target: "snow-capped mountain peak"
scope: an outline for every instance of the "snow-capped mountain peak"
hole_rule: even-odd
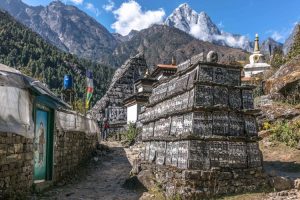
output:
[[[186,3],[184,3],[174,10],[172,14],[166,19],[165,24],[169,26],[177,28],[190,34],[196,38],[205,41],[212,42],[217,44],[224,45],[237,48],[241,48],[250,51],[251,49],[251,43],[247,37],[235,34],[228,33],[223,31],[220,31],[218,27],[214,24],[210,17],[203,11],[198,13],[194,10]]]
[[[212,36],[216,34],[220,34],[220,32],[218,28],[212,21],[208,15],[204,12],[202,12],[198,14],[196,11],[189,7],[188,3],[184,3],[174,10],[172,14],[166,19],[165,24],[172,27],[175,27],[190,34],[199,39],[212,42],[213,41],[213,37]]]

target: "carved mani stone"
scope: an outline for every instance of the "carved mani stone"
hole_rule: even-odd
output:
[[[212,106],[213,102],[213,90],[212,86],[198,85],[197,84],[195,97],[196,101],[196,105],[199,106]]]

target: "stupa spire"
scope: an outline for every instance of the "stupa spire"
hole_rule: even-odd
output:
[[[260,53],[259,42],[259,37],[257,33],[255,36],[254,52],[255,53]]]

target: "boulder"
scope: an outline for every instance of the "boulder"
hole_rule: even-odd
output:
[[[156,187],[155,177],[153,173],[149,170],[144,170],[140,172],[137,176],[138,180],[149,190]]]
[[[278,93],[286,97],[292,94],[294,92],[292,91],[297,91],[295,87],[297,87],[300,81],[300,55],[294,58],[290,61],[280,67],[278,71],[266,81],[265,86],[265,92],[270,94],[272,95]]]
[[[293,188],[293,181],[287,177],[277,176],[273,177],[271,177],[270,180],[271,184],[277,191],[288,190]]]

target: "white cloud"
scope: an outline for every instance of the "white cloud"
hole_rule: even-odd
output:
[[[85,8],[89,10],[95,14],[97,16],[99,16],[100,12],[98,8],[97,8],[91,3],[86,3],[85,6]]]
[[[104,5],[103,4],[103,9],[107,11],[112,11],[114,8],[115,4],[112,0],[108,0],[108,3]]]
[[[213,36],[209,33],[208,33],[206,29],[201,26],[198,25],[200,24],[191,24],[190,27],[190,31],[189,33],[194,36],[194,37],[204,41],[207,41],[212,42],[213,38]]]
[[[117,9],[113,11],[114,17],[115,15],[116,21],[110,26],[118,33],[122,35],[126,35],[132,30],[138,30],[138,31],[149,27],[154,24],[159,24],[163,22],[163,19],[165,15],[165,11],[161,8],[157,10],[154,10],[142,11],[141,7],[136,1],[132,0],[128,2],[122,3],[120,7]]]
[[[248,50],[250,43],[249,45],[249,41],[248,37],[239,35],[234,35],[230,33],[224,32],[223,31],[221,35],[214,35],[214,39],[217,40],[224,41],[225,44],[231,47],[240,48]]]
[[[78,5],[83,3],[84,0],[68,0],[72,2],[73,2],[73,3]]]

